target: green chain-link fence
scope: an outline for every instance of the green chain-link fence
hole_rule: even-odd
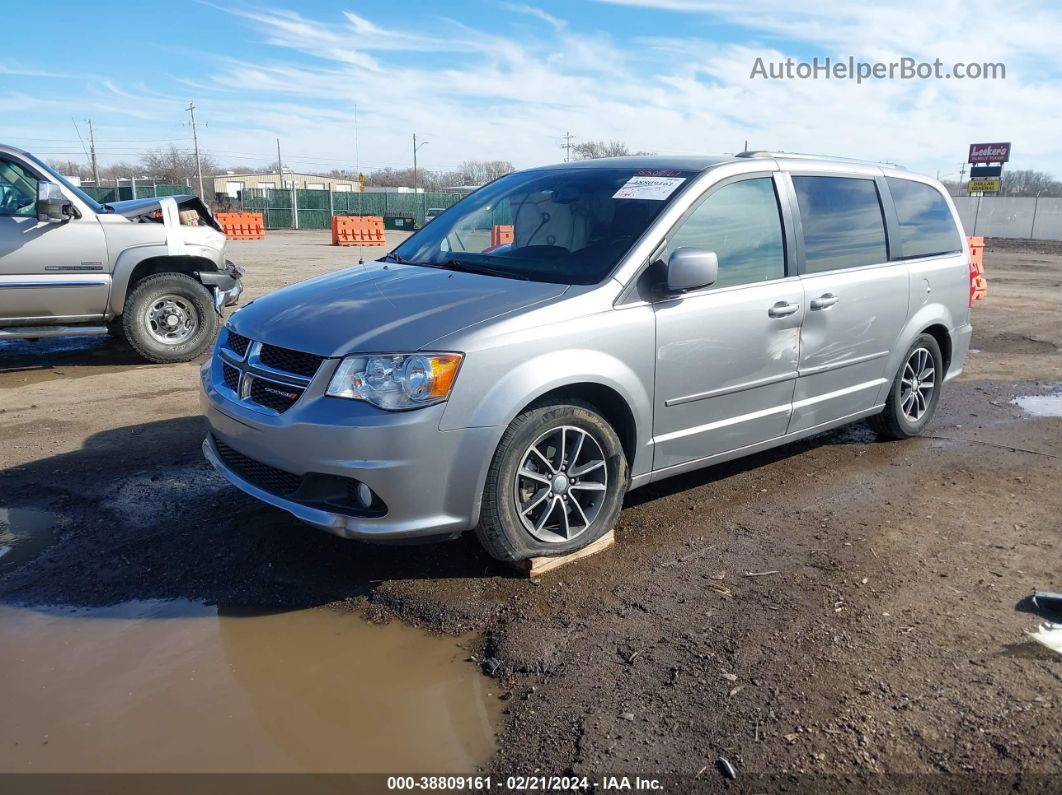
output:
[[[268,229],[294,228],[292,202],[297,205],[298,229],[330,229],[332,215],[371,215],[389,218],[411,218],[418,227],[424,224],[424,215],[429,208],[447,208],[465,195],[460,193],[429,192],[424,193],[356,192],[331,192],[327,190],[291,189],[247,189],[240,192],[240,203],[243,211],[263,213],[264,226]]]
[[[148,198],[190,194],[194,192],[185,185],[142,182],[138,180],[135,190],[135,194],[132,186],[128,184],[114,187],[98,186],[83,186],[81,190],[97,201],[103,203],[128,200],[135,198]]]

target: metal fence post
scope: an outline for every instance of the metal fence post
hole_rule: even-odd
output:
[[[1035,227],[1038,205],[1040,194],[1038,193],[1034,199],[1034,203],[1032,217],[1029,234],[1029,239],[1035,239]]]
[[[975,208],[975,217],[974,219],[972,235],[977,236],[977,226],[979,214],[981,203],[983,197],[979,195]]]
[[[299,227],[297,193],[294,180],[292,180],[291,193],[292,219],[292,228],[298,231]]]
[[[334,200],[333,193],[333,184],[330,183],[328,188],[329,210],[329,218],[333,217],[335,214]]]
[[[130,176],[131,190],[131,198],[135,200],[139,197],[137,197],[137,191],[135,181],[135,176]]]

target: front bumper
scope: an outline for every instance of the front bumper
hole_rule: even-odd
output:
[[[337,361],[326,362],[298,402],[282,414],[266,414],[232,401],[215,387],[221,376],[218,356],[202,368],[203,386],[199,400],[210,431],[203,445],[204,455],[221,475],[249,495],[284,510],[304,522],[343,538],[389,540],[456,534],[472,528],[477,520],[483,484],[501,429],[490,427],[443,431],[438,428],[445,403],[407,412],[387,412],[358,401],[327,397],[323,394]],[[367,485],[387,508],[382,516],[360,516],[294,500],[249,481],[224,463],[217,446],[218,441],[242,456],[293,475],[321,474],[353,479]]]
[[[224,269],[219,271],[203,271],[196,274],[200,281],[213,292],[215,309],[220,314],[223,307],[235,305],[243,290],[242,277],[243,271],[230,261],[226,261]]]

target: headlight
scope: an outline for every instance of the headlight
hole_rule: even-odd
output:
[[[389,410],[411,409],[444,401],[448,398],[462,359],[461,354],[404,354],[397,353],[366,356],[348,356],[338,366],[331,380],[326,395],[366,401],[377,407]]]

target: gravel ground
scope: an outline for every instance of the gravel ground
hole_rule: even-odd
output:
[[[1062,658],[1026,638],[1038,621],[1025,607],[1032,589],[1060,590],[1062,417],[1031,418],[1012,402],[1017,396],[1052,394],[1062,386],[1062,325],[1056,313],[1062,278],[1062,245],[989,242],[985,257],[990,296],[975,308],[973,348],[965,374],[947,388],[927,438],[879,443],[863,424],[638,490],[628,496],[613,550],[530,581],[488,560],[471,538],[420,547],[367,546],[318,533],[230,488],[201,460],[196,365],[144,366],[119,345],[96,339],[0,344],[0,505],[53,513],[60,539],[32,561],[0,576],[0,603],[93,606],[133,599],[182,598],[269,610],[332,604],[447,632],[476,630],[482,639],[477,658],[507,700],[508,717],[487,770],[497,773],[674,773],[681,788],[918,789],[1057,791],[1062,784]],[[265,241],[237,242],[230,255],[247,269],[245,301],[282,285],[357,262],[357,250],[331,248],[324,233],[270,233]],[[728,783],[716,765],[720,756],[734,764],[739,779]]]

